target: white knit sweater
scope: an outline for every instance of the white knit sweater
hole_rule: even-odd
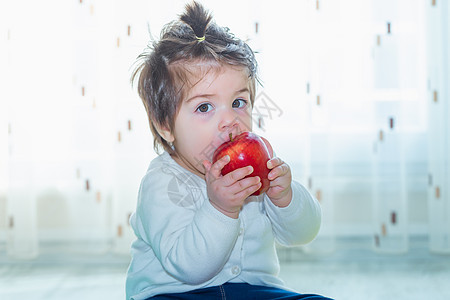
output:
[[[275,246],[275,240],[284,245],[297,245],[310,242],[318,232],[321,220],[321,209],[318,203],[302,185],[293,181],[293,199],[288,207],[280,208],[274,205],[265,194],[248,198],[241,211],[238,219],[233,219],[216,210],[209,202],[206,190],[206,182],[201,178],[184,169],[173,160],[168,153],[164,153],[152,161],[141,183],[136,211],[131,216],[130,223],[137,237],[131,248],[132,259],[128,271],[126,283],[126,291],[127,299],[144,299],[161,293],[177,293],[222,284],[226,282],[245,282],[255,285],[264,285],[284,288],[283,283],[277,276],[279,272],[279,264]]]

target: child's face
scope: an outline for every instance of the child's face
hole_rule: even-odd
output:
[[[171,134],[174,139],[174,145],[177,153],[173,157],[182,166],[200,176],[204,178],[204,168],[201,162],[205,159],[211,161],[215,149],[224,142],[229,140],[229,133],[235,136],[245,131],[251,131],[252,122],[251,115],[252,108],[250,99],[249,80],[246,69],[226,65],[210,69],[207,73],[197,65],[194,69],[193,76],[190,80],[194,85],[183,99],[178,113],[176,117],[174,130]]]

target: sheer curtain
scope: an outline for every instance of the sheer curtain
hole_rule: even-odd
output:
[[[450,129],[449,116],[450,110],[449,103],[450,89],[449,82],[450,62],[449,58],[450,48],[449,40],[450,28],[450,7],[447,1],[433,1],[433,5],[427,8],[427,49],[427,69],[428,79],[427,96],[429,125],[428,130],[428,142],[429,148],[428,157],[429,175],[428,173],[429,234],[430,248],[433,252],[444,253],[450,253],[450,195],[449,191],[450,185]]]
[[[239,37],[247,39],[257,54],[263,86],[259,88],[254,110],[254,130],[270,140],[277,155],[289,163],[295,179],[306,185],[322,204],[324,218],[320,235],[306,250],[328,252],[333,251],[337,236],[369,236],[376,251],[406,252],[410,235],[429,235],[432,251],[449,251],[449,167],[448,46],[449,7],[446,1],[305,0],[301,1],[204,1],[204,5],[214,13],[217,23],[227,26]],[[0,76],[2,84],[0,104],[0,245],[7,245],[0,249],[12,256],[25,258],[36,257],[43,245],[62,242],[79,251],[128,253],[133,236],[128,219],[135,206],[140,181],[151,159],[155,157],[144,108],[129,82],[135,59],[147,45],[150,32],[156,39],[163,25],[180,14],[186,1],[116,1],[95,0],[60,1],[24,1],[1,4]]]

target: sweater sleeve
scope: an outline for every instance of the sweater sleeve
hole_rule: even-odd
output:
[[[308,192],[306,188],[296,181],[292,181],[292,186],[293,194],[291,203],[287,207],[281,208],[273,204],[266,194],[264,199],[267,215],[271,221],[274,234],[278,242],[285,246],[290,246],[306,244],[313,240],[319,231],[321,222],[321,210],[320,205],[316,199]]]
[[[181,181],[176,181],[180,184],[174,189],[172,184],[169,192],[169,184],[177,179],[175,175],[155,170],[148,173],[142,180],[138,198],[138,204],[134,221],[132,225],[138,238],[150,245],[165,271],[178,280],[190,284],[200,284],[214,277],[224,266],[235,244],[240,229],[240,220],[230,218],[222,214],[211,205],[208,199],[203,199],[203,193],[197,193],[189,192],[190,187]],[[176,199],[182,199],[188,196],[182,202],[172,201]]]

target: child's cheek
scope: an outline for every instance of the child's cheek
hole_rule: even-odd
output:
[[[252,131],[252,124],[253,126],[252,117],[252,111],[250,110],[242,110],[238,112],[238,113],[240,121],[245,127],[248,131]]]

